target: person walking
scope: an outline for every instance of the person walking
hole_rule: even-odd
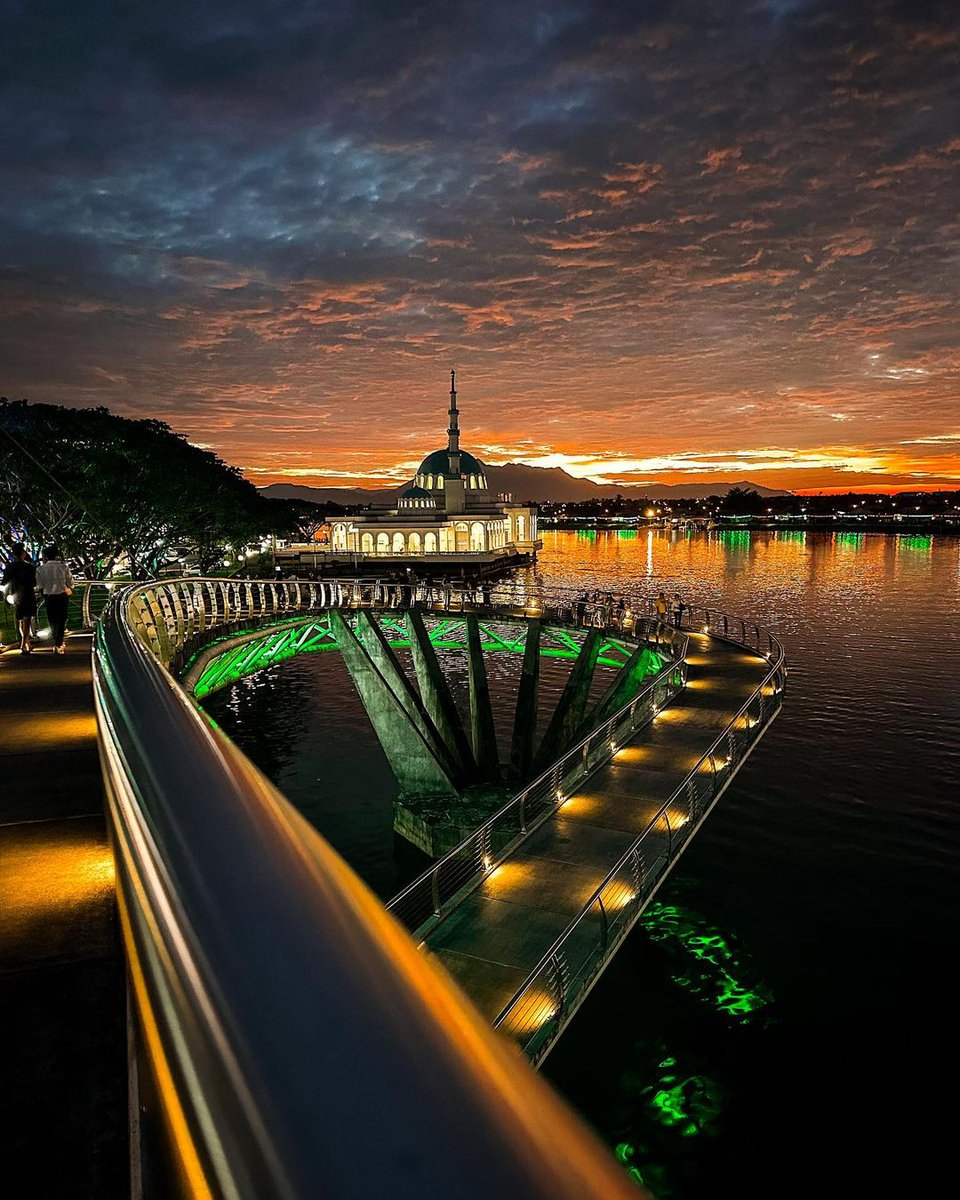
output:
[[[32,653],[31,626],[37,612],[36,594],[37,578],[37,569],[21,544],[15,544],[12,550],[13,559],[5,566],[1,583],[8,588],[8,594],[13,600],[15,608],[15,617],[21,638],[20,649],[22,654]]]
[[[674,594],[672,605],[673,626],[676,630],[680,630],[682,626],[683,614],[686,607],[679,592]]]
[[[36,572],[37,582],[43,593],[45,605],[53,636],[55,654],[65,654],[64,639],[66,630],[68,599],[72,593],[74,581],[68,565],[60,558],[58,547],[50,545],[43,551],[43,562]]]

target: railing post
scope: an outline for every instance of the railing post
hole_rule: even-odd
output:
[[[551,965],[553,973],[554,985],[557,996],[557,1008],[556,1017],[560,1016],[564,1010],[567,994],[568,983],[566,963],[561,948],[551,957]]]
[[[602,896],[598,896],[598,902],[601,918],[601,951],[606,950],[609,940],[609,925],[606,910]]]
[[[439,916],[441,911],[441,905],[439,885],[439,867],[435,867],[431,874],[431,899],[434,915]]]

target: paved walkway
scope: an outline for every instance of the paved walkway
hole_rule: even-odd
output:
[[[65,656],[55,656],[43,642],[31,657],[9,650],[0,655],[0,1057],[3,1079],[0,1100],[0,1137],[8,1164],[20,1163],[17,1173],[29,1172],[31,1197],[118,1197],[127,1195],[125,989],[113,888],[113,861],[107,839],[92,698],[89,635],[69,637]]]
[[[599,887],[604,878],[756,688],[768,668],[766,660],[731,645],[699,634],[691,636],[688,685],[683,693],[605,767],[530,836],[510,858],[494,870],[484,883],[428,935],[425,942],[489,1021],[494,1020],[553,943]]]

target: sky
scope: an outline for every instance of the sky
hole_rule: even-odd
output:
[[[408,478],[423,455],[444,443],[449,368],[458,368],[464,445],[490,463],[521,461],[624,484],[751,480],[796,491],[960,487],[960,22],[955,4],[912,0],[622,0],[618,2],[219,0],[154,4],[7,0],[0,64],[0,393],[160,419],[240,467],[252,481],[374,487]]]

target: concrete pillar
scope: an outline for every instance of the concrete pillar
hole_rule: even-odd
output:
[[[537,723],[539,692],[541,625],[540,620],[533,620],[528,624],[523,663],[516,706],[511,753],[511,771],[517,782],[521,782],[529,776],[532,767],[534,741]]]
[[[389,682],[380,668],[388,662],[385,658],[375,661],[370,649],[357,638],[338,610],[331,613],[331,626],[350,674],[398,781],[400,797],[455,796],[458,788],[440,760],[426,727],[414,717],[415,707],[405,702],[404,694],[395,677]]]
[[[466,777],[473,777],[476,773],[476,762],[458,710],[439,662],[435,648],[430,641],[422,614],[412,609],[406,613],[406,623],[413,662],[421,697],[427,712],[449,751]]]
[[[591,628],[587,634],[534,761],[533,774],[539,774],[558,758],[572,745],[583,723],[593,676],[601,644],[601,635],[599,629]]]
[[[459,784],[463,783],[455,756],[430,716],[420,696],[400,664],[392,647],[375,619],[366,610],[360,610],[356,616],[356,630],[358,638],[366,648],[377,668],[449,776]]]
[[[467,613],[466,620],[471,726],[474,757],[477,764],[479,779],[490,782],[499,782],[500,774],[494,722],[477,616],[473,613]]]
[[[638,646],[627,662],[615,675],[609,687],[593,709],[586,723],[582,736],[590,728],[595,728],[611,717],[634,697],[640,689],[645,679],[659,672],[664,664],[664,660],[654,652],[644,646]]]

